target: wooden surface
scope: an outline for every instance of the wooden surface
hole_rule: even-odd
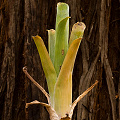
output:
[[[49,116],[45,108],[39,105],[33,105],[28,108],[28,110],[25,110],[25,103],[30,102],[34,100],[38,100],[42,102],[47,102],[45,96],[40,92],[36,86],[32,84],[24,74],[22,70],[23,66],[27,66],[28,71],[33,78],[47,91],[47,87],[44,74],[36,47],[33,40],[31,36],[38,35],[42,37],[47,47],[47,32],[46,30],[55,28],[56,5],[60,0],[52,1],[54,0],[0,0],[0,120],[49,120]],[[115,99],[115,95],[120,95],[120,73],[119,75],[120,67],[120,62],[119,58],[120,50],[120,17],[119,0],[77,0],[62,0],[62,2],[68,3],[70,7],[70,31],[73,24],[78,21],[83,21],[87,26],[84,37],[77,55],[76,61],[73,73],[73,101],[84,91],[97,80],[99,81],[99,85],[90,92],[77,106],[74,111],[73,120],[115,120],[120,119],[120,98]]]

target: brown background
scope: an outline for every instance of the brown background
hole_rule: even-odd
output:
[[[23,66],[27,66],[28,71],[35,80],[42,86],[47,90],[47,87],[43,70],[42,69],[38,53],[35,45],[31,37],[38,34],[42,37],[47,47],[47,29],[55,28],[56,5],[59,0],[53,1],[55,0],[0,0],[0,120],[49,120],[49,116],[45,108],[39,105],[34,105],[29,107],[29,109],[25,112],[25,103],[30,102],[34,100],[38,100],[42,102],[47,102],[45,97],[40,90],[27,79],[22,71]],[[69,4],[70,8],[70,31],[73,24],[78,21],[83,21],[87,27],[85,31],[84,37],[77,55],[76,61],[73,74],[73,101],[85,90],[97,80],[99,80],[99,85],[94,88],[77,106],[74,111],[73,120],[115,120],[120,119],[120,98],[117,96],[120,96],[120,32],[120,0],[60,0]]]

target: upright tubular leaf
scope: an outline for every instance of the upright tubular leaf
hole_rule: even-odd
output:
[[[69,29],[69,8],[68,4],[60,2],[57,5],[57,9],[56,24],[56,38],[55,43],[56,41],[55,48],[55,59],[54,64],[57,75],[58,75],[63,62],[63,61],[68,49],[68,45]]]
[[[65,18],[69,16],[69,8],[68,4],[60,2],[57,4],[57,10],[56,23],[56,30],[57,28],[57,27],[60,21]],[[69,23],[69,22],[68,21],[68,23]]]
[[[33,37],[33,38],[39,53],[43,69],[47,80],[48,87],[51,100],[51,104],[53,105],[53,98],[54,88],[56,81],[57,77],[56,72],[50,58],[46,48],[42,39],[40,36],[37,36]]]
[[[49,31],[48,29],[48,43],[49,55],[53,64],[54,64],[54,58],[55,52],[54,54],[55,50],[55,30],[54,29],[50,29]]]
[[[68,21],[69,17],[64,18],[61,22],[60,20],[60,23],[58,25],[56,32],[56,36],[55,51],[55,59],[54,64],[57,75],[58,75],[64,59],[68,49],[68,27],[69,29]]]
[[[70,45],[71,44],[73,40],[80,38],[82,38],[84,33],[84,31],[86,27],[84,23],[82,22],[78,22],[74,24],[72,28],[72,31],[70,36],[69,47]]]
[[[55,104],[54,107],[59,117],[62,117],[60,118],[67,116],[65,115],[69,112],[72,99],[72,98],[70,99],[70,97],[72,93],[73,92],[71,92],[69,87],[72,86],[72,83],[68,81],[71,79],[69,79],[71,72],[73,69],[74,64],[76,56],[79,46],[81,39],[81,38],[74,40],[70,46],[64,60],[62,67],[57,80],[55,87],[55,96],[54,100]],[[70,100],[68,100],[69,98]]]

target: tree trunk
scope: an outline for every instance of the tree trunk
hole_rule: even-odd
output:
[[[22,70],[23,67],[26,66],[30,75],[47,91],[47,86],[44,73],[43,71],[38,53],[32,37],[33,36],[38,34],[42,37],[47,47],[47,34],[46,30],[55,28],[56,5],[60,0],[53,1],[49,0],[0,0],[0,120],[49,120],[49,115],[44,107],[37,105],[32,105],[27,109],[25,109],[25,103],[30,101],[37,100],[43,102],[47,102],[46,98],[38,88],[32,83],[28,79],[24,74]],[[62,0],[62,2],[68,3],[70,7],[70,30],[75,22],[82,21],[86,24],[86,28],[85,32],[76,60],[73,73],[73,101],[83,92],[98,79],[99,85],[95,88],[85,97],[81,100],[77,106],[74,111],[73,120],[115,120],[120,119],[120,72],[119,74],[120,68],[119,56],[120,52],[120,19],[119,8],[120,0]]]

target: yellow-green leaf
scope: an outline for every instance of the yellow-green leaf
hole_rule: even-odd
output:
[[[56,30],[57,28],[57,27],[60,21],[65,18],[69,16],[69,5],[65,3],[61,2],[60,1],[57,5],[57,10],[56,23]]]
[[[65,57],[63,64],[61,68],[61,70],[58,77],[55,87],[55,91],[54,104],[55,102],[54,108],[56,111],[59,117],[66,117],[66,114],[69,112],[71,103],[72,101],[71,95],[72,93],[70,89],[72,88],[72,82],[70,77],[72,77],[72,75],[69,75],[73,73],[71,72],[73,69],[74,64],[76,56],[81,40],[81,38],[77,38],[79,39],[74,40],[71,44]]]
[[[68,22],[69,17],[64,18],[61,22],[60,20],[60,23],[58,25],[56,32],[56,36],[55,51],[55,59],[54,64],[57,75],[58,75],[62,65],[63,61],[68,50],[68,35],[69,35],[68,31],[69,33],[68,29],[69,31],[68,27],[69,29]]]
[[[46,48],[42,39],[40,36],[36,36],[34,37],[33,38],[35,43],[38,50],[42,65],[44,71],[47,81],[47,83],[48,87],[51,100],[51,104],[53,105],[53,98],[54,88],[56,81],[57,77],[56,72],[50,58]]]
[[[72,31],[70,36],[69,47],[70,45],[73,41],[74,40],[80,38],[82,38],[84,33],[84,31],[86,27],[84,23],[82,22],[78,22],[74,24],[72,28]]]
[[[50,29],[49,31],[48,29],[48,43],[49,55],[53,64],[54,64],[54,60],[55,50],[55,30],[54,29]]]
[[[56,29],[55,27],[56,32],[55,43],[56,41],[55,46],[55,57],[54,64],[57,75],[58,77],[59,72],[61,67],[66,54],[68,49],[68,45],[69,31],[69,5],[65,3],[61,2],[60,1],[57,5],[57,9],[56,24]]]

